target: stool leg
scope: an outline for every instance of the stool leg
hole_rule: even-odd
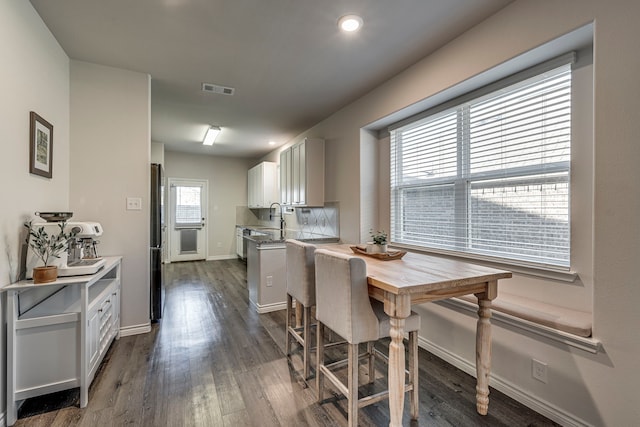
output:
[[[357,427],[358,423],[358,387],[359,383],[358,378],[358,357],[359,355],[358,344],[349,344],[348,347],[348,427]]]
[[[311,311],[311,307],[304,307],[303,312],[303,326],[304,330],[303,335],[304,340],[303,357],[303,372],[304,378],[306,381],[309,377],[310,369],[310,353],[311,345],[310,332],[311,326],[310,328],[311,321],[310,317]]]
[[[316,332],[317,341],[316,356],[316,381],[317,401],[320,402],[323,400],[323,396],[324,382],[323,373],[321,368],[324,366],[324,325],[319,321],[317,321]]]
[[[295,318],[295,322],[296,328],[300,328],[302,325],[302,305],[296,299]]]
[[[411,410],[411,416],[413,420],[417,420],[419,415],[419,380],[418,357],[418,331],[413,331],[409,333],[409,371],[410,381],[412,385],[412,391],[410,392]]]
[[[292,296],[289,294],[287,294],[286,317],[286,321],[285,330],[286,332],[285,337],[286,341],[285,346],[285,351],[288,358],[291,353],[291,338],[289,330],[291,326],[292,308]]]
[[[375,362],[374,347],[374,343],[372,342],[368,342],[367,345],[367,351],[369,356],[368,360],[369,376],[369,382],[370,384],[374,382],[375,376]]]

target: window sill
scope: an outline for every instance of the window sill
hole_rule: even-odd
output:
[[[510,271],[514,273],[540,278],[572,283],[578,278],[578,273],[569,269],[538,266],[520,264],[513,262],[501,262],[497,261],[477,255],[471,254],[464,256],[458,253],[429,249],[411,245],[392,243],[389,245],[391,246],[418,253],[435,256],[440,256],[452,259],[462,260],[478,264]]]

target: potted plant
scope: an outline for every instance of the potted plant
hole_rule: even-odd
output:
[[[65,232],[66,221],[58,223],[59,233],[49,235],[46,231],[44,226],[34,227],[31,221],[24,224],[28,231],[27,241],[29,246],[34,252],[37,257],[42,261],[43,266],[34,267],[33,272],[33,277],[34,283],[47,283],[55,281],[58,275],[57,266],[50,265],[54,258],[60,258],[60,254],[67,248],[68,240],[75,236],[75,232]]]
[[[387,234],[384,230],[380,231],[374,231],[370,230],[370,234],[372,238],[372,242],[367,245],[367,252],[372,253],[387,253]]]

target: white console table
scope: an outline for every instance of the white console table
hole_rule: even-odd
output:
[[[23,281],[3,287],[1,291],[6,292],[7,340],[6,370],[7,374],[7,405],[6,417],[8,427],[16,422],[19,402],[27,398],[72,388],[80,387],[80,408],[88,404],[88,390],[100,363],[114,338],[119,338],[120,316],[121,257],[106,257],[104,267],[94,275],[63,277],[54,282],[34,285],[32,280]]]

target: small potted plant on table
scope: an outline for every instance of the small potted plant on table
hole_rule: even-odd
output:
[[[367,245],[367,253],[387,253],[387,234],[384,230],[382,231],[369,231],[372,238],[372,242]]]
[[[57,266],[50,265],[54,258],[60,258],[60,254],[67,248],[68,240],[75,236],[75,232],[65,232],[66,221],[58,223],[59,233],[49,235],[43,226],[35,228],[30,220],[24,224],[28,231],[27,241],[29,246],[34,252],[37,257],[42,261],[43,266],[34,267],[33,272],[33,279],[35,284],[52,282],[56,280],[58,275]]]

